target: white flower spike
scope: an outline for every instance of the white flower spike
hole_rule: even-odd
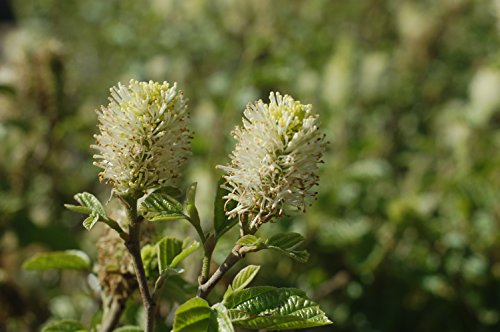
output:
[[[138,194],[146,190],[164,185],[176,185],[180,177],[180,172],[186,163],[191,151],[190,146],[192,134],[187,127],[188,116],[186,103],[182,92],[178,90],[175,83],[171,87],[166,81],[161,84],[152,81],[142,82],[131,80],[128,86],[120,84],[110,89],[111,94],[108,105],[96,111],[98,115],[100,133],[95,136],[97,144],[90,146],[97,150],[98,154],[94,155],[94,164],[103,169],[100,175],[100,180],[113,185],[114,192],[119,195]]]
[[[318,128],[318,115],[312,114],[312,105],[304,105],[287,95],[283,96],[278,93],[270,93],[270,104],[266,104],[261,100],[248,105],[244,112],[243,125],[232,132],[237,144],[231,155],[231,164],[227,166],[217,166],[225,172],[226,186],[229,193],[226,197],[226,208],[231,200],[236,202],[236,208],[225,211],[229,217],[239,217],[240,223],[248,222],[247,227],[251,230],[255,230],[262,224],[283,215],[288,207],[303,212],[317,193],[310,189],[318,183],[318,164],[321,160],[326,145],[325,136]]]

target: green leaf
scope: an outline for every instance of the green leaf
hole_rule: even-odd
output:
[[[41,332],[78,332],[76,331],[83,332],[88,330],[80,323],[80,322],[72,320],[60,320],[58,321],[54,321],[49,323],[44,327],[42,328]]]
[[[236,243],[237,244],[241,246],[257,246],[262,243],[264,243],[264,241],[260,238],[254,235],[244,235],[244,236],[238,239]]]
[[[236,244],[241,246],[241,250],[242,250],[247,253],[256,251],[267,248],[264,240],[253,235],[245,235],[237,240]]]
[[[83,221],[83,225],[87,230],[91,230],[94,225],[99,221],[99,215],[95,214],[96,213],[92,213]]]
[[[68,204],[64,204],[64,207],[68,209],[73,212],[85,214],[89,214],[92,213],[92,209],[91,209],[88,207],[76,205]]]
[[[236,291],[243,289],[253,280],[258,273],[260,269],[260,266],[254,265],[249,265],[241,270],[235,277],[233,280],[232,285],[233,290]]]
[[[215,310],[218,327],[218,332],[234,332],[234,328],[232,323],[228,315],[227,309],[222,303],[218,303],[214,305],[211,308]]]
[[[183,260],[188,256],[195,251],[200,248],[200,242],[188,239],[183,241],[170,237],[165,237],[157,243],[157,251],[159,272],[162,273],[165,269],[169,268],[173,268],[179,264]]]
[[[298,329],[327,325],[332,323],[318,305],[307,297],[303,291],[291,288],[278,288],[266,286],[237,290],[222,302],[228,310],[228,315],[234,325],[249,329],[267,329],[271,330]]]
[[[298,233],[282,233],[275,235],[268,239],[267,243],[267,248],[275,250],[280,252],[300,262],[306,262],[309,257],[309,253],[305,250],[301,248],[305,240],[303,236]]]
[[[223,197],[229,192],[222,187],[225,182],[225,180],[222,176],[217,183],[217,188],[216,195],[214,203],[214,226],[216,238],[218,238],[221,236],[238,223],[237,219],[233,218],[229,220],[225,214],[225,207],[226,202]],[[231,205],[227,207],[231,210]]]
[[[138,212],[142,215],[147,219],[151,221],[165,221],[170,220],[185,219],[186,217],[183,212],[183,207],[181,203],[171,196],[165,193],[161,192],[154,192],[150,194],[139,200],[139,205]]]
[[[23,265],[24,269],[38,270],[61,269],[88,270],[91,268],[91,263],[89,257],[84,252],[76,250],[69,250],[65,251],[44,253],[37,254],[26,261]]]
[[[183,241],[182,250],[182,251],[175,256],[172,260],[170,264],[170,267],[174,267],[176,266],[188,256],[192,253],[197,250],[201,247],[201,245],[198,241],[187,239]]]
[[[157,274],[158,268],[158,262],[157,247],[153,245],[147,244],[141,248],[141,257],[143,262],[145,273],[147,278],[151,278],[150,277]]]
[[[126,325],[128,326],[123,326],[118,328],[112,331],[115,332],[143,332],[143,329],[137,326],[136,326]]]
[[[229,285],[223,297],[225,300],[229,296],[234,292],[245,288],[255,277],[260,270],[260,266],[253,265],[249,265],[243,269],[237,274],[233,280],[232,285]]]
[[[175,238],[169,237],[165,237],[157,243],[157,251],[159,272],[161,273],[170,266],[173,260],[182,250],[183,242]]]
[[[202,331],[213,332],[217,332],[217,321],[214,313],[205,300],[198,297],[194,297],[183,304],[176,311],[174,322],[173,332],[198,332]]]
[[[104,208],[100,201],[93,195],[89,193],[85,192],[84,193],[80,193],[75,195],[74,198],[81,206],[89,208],[100,216],[105,219],[107,219],[107,216]]]
[[[86,214],[89,214],[89,217],[84,220],[83,225],[88,231],[100,220],[98,219],[108,220],[108,217],[103,206],[96,196],[86,192],[75,194],[74,199],[81,205],[77,206],[78,205],[65,204],[64,206],[68,209],[74,212]]]

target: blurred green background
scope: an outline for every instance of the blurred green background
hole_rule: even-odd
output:
[[[0,41],[0,331],[35,331],[51,316],[92,322],[100,305],[90,294],[85,276],[67,272],[35,273],[21,270],[22,261],[39,251],[81,248],[95,257],[94,243],[100,232],[85,233],[79,216],[63,210],[63,203],[71,202],[73,193],[90,191],[107,200],[110,189],[97,183],[98,169],[92,165],[90,145],[97,130],[94,110],[106,102],[109,86],[132,79],[177,82],[188,98],[195,136],[192,159],[185,182],[197,181],[199,209],[208,221],[219,173],[214,165],[226,163],[234,143],[229,133],[240,121],[245,104],[260,98],[266,100],[270,91],[288,93],[319,111],[330,144],[323,165],[318,198],[306,215],[295,216],[262,228],[261,235],[286,230],[304,233],[312,259],[304,266],[272,253],[250,256],[247,261],[264,265],[255,284],[301,287],[325,309],[335,325],[313,331],[464,331],[500,331],[500,0],[424,0],[306,1],[167,0],[11,1],[12,13],[2,7]],[[220,261],[233,240],[229,234],[227,244],[220,245],[215,259]],[[186,225],[168,224],[167,231],[183,233]]]

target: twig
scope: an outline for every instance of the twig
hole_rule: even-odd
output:
[[[135,271],[142,300],[146,313],[146,332],[152,332],[154,327],[154,319],[156,308],[156,304],[151,295],[148,284],[141,255],[140,240],[140,230],[143,219],[142,217],[137,215],[136,206],[136,200],[132,198],[130,202],[124,198],[122,200],[127,208],[127,214],[130,222],[128,239],[125,241],[125,245],[131,255]]]
[[[226,272],[230,269],[240,260],[245,256],[239,252],[240,246],[235,246],[231,253],[227,256],[225,260],[208,280],[199,286],[197,296],[206,299],[208,295],[215,286],[222,278]]]

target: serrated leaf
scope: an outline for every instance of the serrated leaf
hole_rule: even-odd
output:
[[[181,203],[171,196],[165,193],[161,192],[153,192],[142,199],[137,203],[139,203],[138,212],[142,215],[147,219],[151,221],[165,221],[170,220],[185,219],[186,217],[183,212],[183,207]]]
[[[303,236],[298,233],[282,233],[275,235],[268,239],[267,243],[267,248],[278,251],[300,262],[306,262],[309,258],[309,253],[305,250],[301,248],[305,240]]]
[[[217,322],[218,327],[217,332],[234,332],[234,328],[232,323],[228,315],[227,309],[223,304],[219,303],[216,304],[211,307],[215,310]]]
[[[252,329],[267,329],[271,330],[300,329],[327,325],[332,323],[318,305],[307,297],[303,291],[291,288],[278,288],[267,286],[262,286],[236,291],[224,300],[224,304],[228,311],[228,315],[234,325],[245,328]]]
[[[136,326],[126,325],[128,326],[123,326],[118,328],[112,331],[115,332],[143,332],[143,329],[137,326]]]
[[[223,197],[229,192],[224,188],[222,187],[225,182],[225,180],[222,176],[217,183],[217,188],[216,195],[214,203],[214,223],[215,235],[218,239],[221,236],[238,223],[237,219],[235,218],[230,219],[226,216],[224,207],[226,203]],[[228,208],[232,208],[229,205]]]
[[[94,225],[101,219],[104,220],[108,220],[108,218],[104,208],[100,201],[93,195],[86,192],[75,194],[74,198],[80,205],[80,206],[68,204],[63,205],[71,211],[90,215],[83,221],[83,225],[87,230],[91,230]]]
[[[94,212],[104,219],[107,219],[107,215],[103,206],[99,200],[98,199],[98,198],[91,194],[86,192],[75,194],[74,198],[81,206],[89,208]]]
[[[85,327],[80,322],[72,320],[60,320],[58,321],[54,321],[49,323],[44,327],[42,328],[41,332],[82,332],[87,331]]]
[[[198,297],[194,297],[183,304],[176,311],[174,322],[173,332],[198,332],[202,331],[213,332],[217,332],[217,321],[215,315],[209,306],[207,301]]]
[[[91,213],[82,223],[85,229],[86,228],[87,230],[91,230],[95,224],[99,221],[99,215],[95,214],[96,213]]]
[[[61,269],[90,270],[91,264],[89,257],[84,252],[76,250],[68,250],[66,251],[43,253],[37,254],[26,261],[23,265],[24,269],[38,270]]]
[[[298,233],[291,232],[289,233],[280,233],[275,235],[268,239],[267,244],[270,246],[274,246],[282,248],[284,250],[292,250],[302,245],[305,239],[302,235]]]

